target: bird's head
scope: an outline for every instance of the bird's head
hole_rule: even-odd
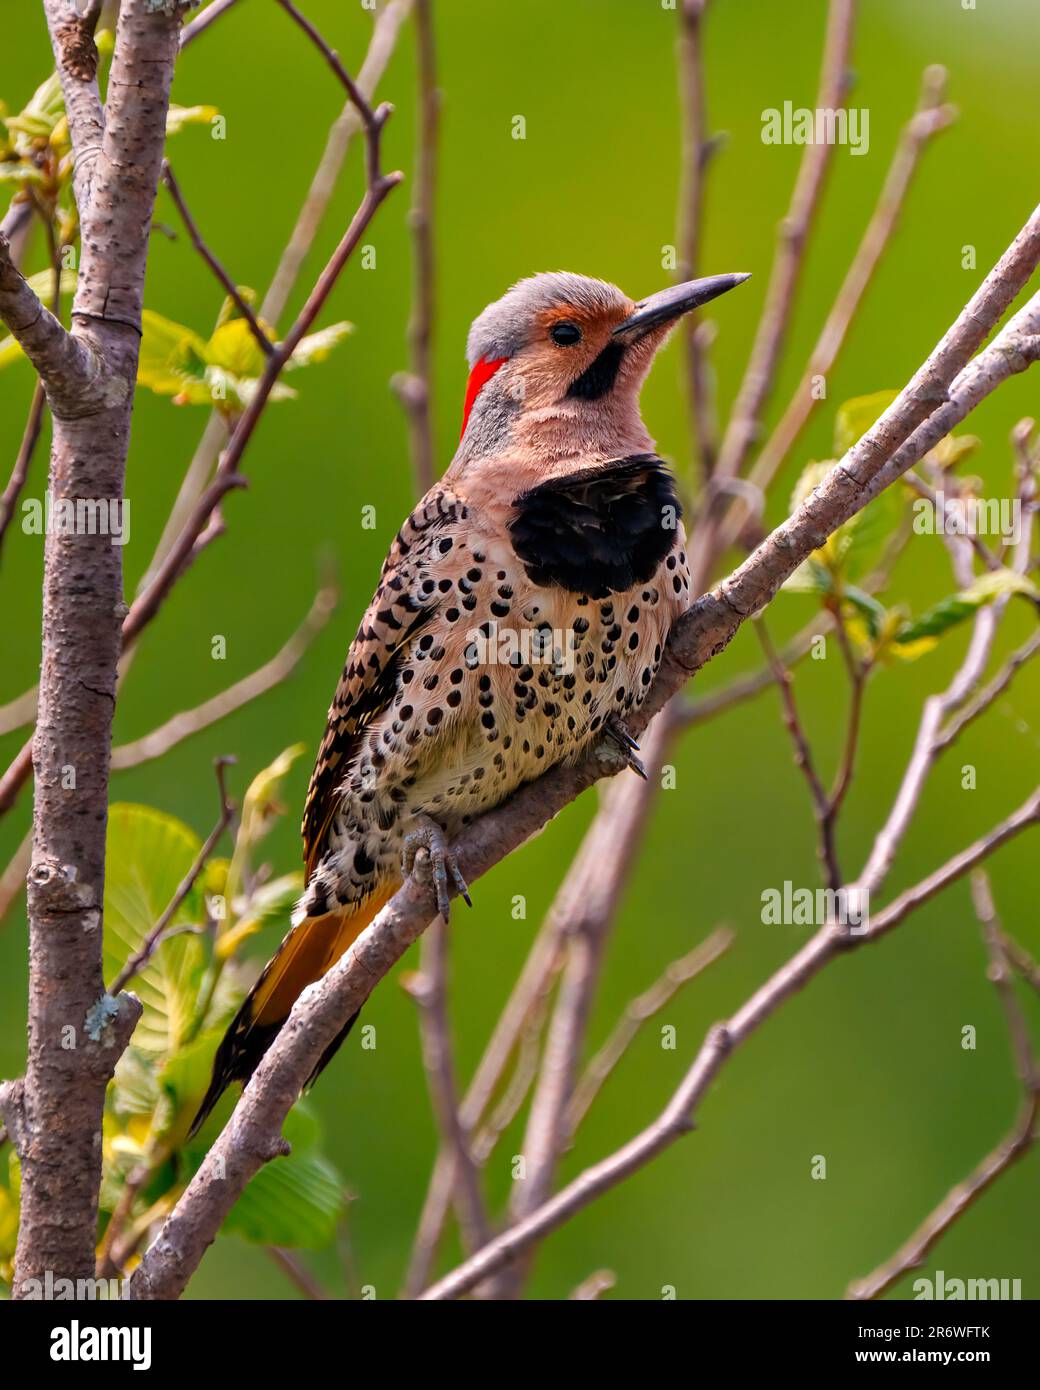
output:
[[[575,455],[610,457],[647,448],[651,444],[639,414],[638,395],[655,354],[682,315],[708,302],[749,278],[746,274],[724,274],[686,282],[634,302],[613,284],[572,273],[542,273],[519,282],[477,317],[468,336],[467,353],[470,369],[456,469],[468,468],[482,460],[522,452],[546,462]]]

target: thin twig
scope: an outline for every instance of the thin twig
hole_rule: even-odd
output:
[[[186,203],[181,189],[168,160],[164,158],[161,176],[179,212],[193,246],[212,271],[237,308],[265,357],[270,357],[274,351],[274,345],[262,328],[250,306],[231,277],[203,239]]]
[[[178,932],[179,928],[170,928],[171,921],[193,888],[234,814],[235,806],[228,796],[225,783],[225,768],[235,760],[228,757],[219,757],[214,762],[220,798],[220,807],[218,819],[187,873],[181,881],[163,912],[136,952],[131,955],[108,988],[109,995],[114,999],[147,964],[156,950],[172,932]]]
[[[803,988],[832,958],[896,928],[910,913],[976,866],[1012,837],[1040,822],[1040,794],[1038,790],[1017,810],[980,839],[893,901],[885,910],[871,919],[869,929],[858,936],[848,936],[848,929],[828,922],[729,1019],[711,1030],[686,1075],[657,1119],[607,1158],[589,1168],[520,1223],[514,1225],[422,1295],[425,1300],[455,1299],[512,1262],[524,1251],[643,1166],[692,1129],[696,1109],[714,1079],[738,1047],[786,1000]]]
[[[818,207],[832,153],[830,142],[806,145],[788,211],[778,228],[777,245],[764,306],[747,367],[720,450],[716,471],[723,479],[736,477],[756,436],[777,369],[803,263],[810,228]],[[816,109],[836,109],[843,106],[849,80],[848,65],[855,14],[855,0],[831,0]]]
[[[492,1099],[513,1053],[528,1033],[532,1018],[538,1013],[561,965],[560,925],[550,912],[533,942],[526,961],[497,1022],[460,1107],[460,1120],[467,1134],[474,1133]],[[411,1299],[426,1285],[452,1199],[454,1184],[454,1156],[442,1148],[439,1152],[429,1184],[401,1296]],[[488,1151],[479,1134],[471,1141],[474,1154],[486,1159]]]
[[[754,626],[781,696],[784,723],[794,748],[794,760],[808,786],[819,833],[819,855],[829,888],[836,889],[842,882],[841,871],[834,852],[833,837],[826,836],[825,829],[830,807],[829,799],[815,765],[808,739],[801,722],[793,689],[793,678],[780,660],[769,636],[764,620],[759,617]]]
[[[0,498],[0,549],[5,534],[14,514],[19,497],[27,479],[31,461],[40,436],[46,402],[46,394],[41,381],[37,380],[33,393],[29,412],[18,453],[7,484]]]
[[[422,1023],[423,1056],[433,1108],[442,1140],[452,1157],[455,1177],[454,1188],[459,1219],[465,1247],[471,1251],[486,1243],[491,1230],[480,1185],[480,1176],[470,1148],[467,1134],[460,1120],[447,1007],[448,931],[443,919],[439,919],[424,936],[422,944],[422,968],[417,976],[406,977],[406,987],[419,1006]]]
[[[408,420],[416,495],[423,496],[433,484],[435,475],[434,440],[431,410],[431,356],[434,316],[434,228],[438,130],[440,99],[436,84],[436,57],[430,0],[414,0],[418,55],[417,64],[419,113],[416,164],[415,192],[409,219],[414,241],[414,297],[408,332],[410,351],[410,371],[396,375],[391,383],[405,409]]]
[[[946,750],[1011,684],[1016,674],[1040,649],[1040,629],[1010,655],[998,672],[936,737],[935,746],[937,754]]]
[[[279,320],[317,234],[333,194],[353,136],[361,129],[361,119],[349,98],[328,134],[326,144],[290,238],[283,252],[261,308],[261,317],[273,324]],[[399,33],[410,7],[411,0],[389,0],[377,12],[367,53],[358,73],[357,86],[370,103],[393,53]]]
[[[923,706],[912,752],[888,817],[877,835],[858,886],[875,893],[889,872],[900,844],[909,827],[928,776],[941,753],[954,741],[958,734],[990,702],[1011,679],[1021,663],[1018,652],[965,713],[967,717],[947,723],[967,703],[981,681],[1008,598],[1007,594],[977,611],[965,656],[945,690],[929,698]],[[956,581],[965,588],[972,578],[969,552],[955,536],[951,545]],[[1023,574],[1028,566],[1031,542],[1031,526],[1024,526],[1015,562],[1016,568]]]
[[[698,274],[704,211],[704,183],[709,161],[717,143],[708,139],[706,108],[702,25],[709,0],[683,0],[680,7],[679,78],[684,118],[680,193],[678,282],[693,279]],[[717,445],[713,382],[707,359],[710,331],[695,313],[688,314],[682,324],[687,356],[688,400],[695,460],[702,480],[707,481],[714,468]]]
[[[139,591],[122,625],[123,652],[157,613],[176,581],[183,575],[212,516],[226,492],[247,484],[236,470],[266,406],[272,390],[303,336],[308,332],[381,203],[404,176],[398,171],[383,175],[379,162],[381,132],[393,109],[386,102],[373,110],[359,93],[357,109],[365,129],[368,146],[368,180],[362,201],[336,250],[324,268],[290,330],[268,358],[247,409],[240,416],[210,484],[192,505],[176,538],[169,543],[160,562],[153,565],[148,583]],[[31,741],[25,745],[0,778],[0,815],[10,809],[32,772]],[[53,351],[51,327],[33,334],[33,349],[38,355]],[[332,53],[306,20],[303,26],[323,50]],[[0,243],[0,310],[3,306],[3,247]]]
[[[1040,966],[1025,948],[1020,945],[1014,938],[1007,937],[1004,943],[1009,957],[1014,967],[1030,987],[1040,993]]]
[[[140,738],[115,747],[112,752],[112,771],[122,771],[163,756],[172,748],[250,703],[285,680],[293,671],[317,635],[326,625],[338,602],[338,591],[328,585],[318,592],[304,621],[274,657],[263,666],[217,695],[190,710],[182,711]]]
[[[1004,1139],[979,1162],[966,1179],[954,1187],[892,1258],[849,1287],[846,1298],[869,1301],[882,1295],[907,1273],[921,1266],[940,1239],[963,1215],[1035,1143],[1037,1121],[1040,1116],[1040,1069],[1030,1038],[1029,1029],[1014,991],[1008,945],[994,908],[988,876],[980,868],[972,874],[972,895],[990,960],[988,975],[998,992],[1010,1036],[1012,1052],[1023,1095],[1014,1125]]]
[[[518,1115],[530,1092],[538,1073],[542,1044],[542,1038],[551,997],[551,985],[558,976],[554,973],[536,1000],[517,1044],[513,1070],[489,1116],[474,1136],[471,1146],[476,1162],[485,1165],[503,1136]]]
[[[236,4],[238,0],[211,0],[210,4],[193,20],[182,28],[179,45],[181,52],[198,37],[214,22]]]
[[[567,1125],[572,1140],[601,1089],[647,1021],[666,1007],[685,986],[700,975],[727,951],[735,938],[731,929],[719,928],[684,956],[672,962],[659,979],[644,992],[629,1002],[622,1015],[604,1043],[589,1062],[574,1090],[568,1112]]]
[[[876,205],[802,376],[778,425],[768,439],[749,474],[749,480],[761,490],[766,490],[800,435],[818,402],[819,393],[813,390],[816,378],[826,378],[832,369],[868,287],[896,229],[918,162],[930,139],[953,122],[956,110],[944,103],[946,71],[934,65],[925,70],[917,109],[903,130]],[[741,525],[739,498],[724,530],[727,541],[737,535]]]
[[[372,108],[361,89],[342,64],[336,51],[329,46],[319,31],[290,0],[276,0],[280,5],[303,30],[317,48],[348,93],[348,97],[358,114],[365,133],[367,152],[367,166],[366,181],[370,187],[375,187],[383,178],[380,165],[380,140],[382,127],[389,112]]]
[[[612,1271],[604,1269],[596,1271],[590,1275],[577,1286],[569,1296],[569,1301],[596,1301],[605,1293],[610,1291],[617,1284],[617,1275]]]
[[[306,1267],[295,1251],[289,1250],[282,1247],[269,1245],[264,1247],[266,1253],[291,1282],[309,1301],[328,1301],[331,1296]]]
[[[13,517],[19,497],[27,480],[30,467],[41,433],[46,403],[46,393],[42,380],[36,380],[29,412],[19,449],[9,480],[0,499],[0,554],[6,531]],[[61,249],[57,243],[52,218],[41,208],[40,213],[46,229],[52,273],[52,288],[50,310],[56,319],[60,319],[61,279]]]
[[[4,921],[16,897],[25,890],[26,876],[31,865],[32,831],[30,827],[15,851],[0,877],[0,925]]]
[[[837,822],[854,773],[860,730],[864,692],[871,667],[866,660],[861,661],[853,651],[846,627],[844,614],[839,601],[834,606],[835,630],[849,679],[850,697],[845,737],[841,759],[832,787],[827,797],[827,803],[822,825],[825,850],[828,862],[837,865],[838,860],[836,844]],[[841,885],[840,872],[836,880],[830,884],[833,889]]]
[[[623,889],[632,871],[660,779],[660,769],[671,733],[667,710],[647,729],[640,753],[646,765],[646,781],[629,778],[616,781],[604,791],[604,815],[596,820],[596,836],[585,840],[553,907],[564,927],[564,965],[521,1147],[525,1162],[524,1178],[515,1184],[510,1204],[510,1221],[517,1222],[545,1200],[551,1190],[557,1164],[568,1143],[567,1116],[606,945],[618,914]],[[516,1296],[530,1266],[524,1262],[505,1272],[492,1294],[499,1298]]]

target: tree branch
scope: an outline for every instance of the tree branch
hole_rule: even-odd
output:
[[[704,186],[708,164],[718,144],[708,138],[707,131],[702,25],[709,0],[683,0],[680,9],[679,72],[684,119],[678,240],[680,259],[676,277],[679,282],[695,278],[698,274],[704,207]],[[714,393],[707,357],[710,335],[707,325],[694,313],[687,314],[681,328],[686,344],[688,392],[694,455],[702,480],[707,481],[713,472],[717,448]]]
[[[424,1062],[435,1116],[443,1142],[452,1161],[457,1210],[465,1248],[471,1252],[481,1247],[490,1238],[491,1230],[481,1190],[479,1172],[470,1148],[469,1136],[460,1119],[451,1044],[451,1033],[447,1009],[448,925],[439,917],[422,938],[423,955],[420,974],[406,980],[406,987],[421,1009]]]
[[[415,247],[413,307],[408,332],[411,359],[409,372],[396,375],[391,383],[404,407],[408,418],[416,493],[422,497],[433,484],[435,476],[434,442],[431,412],[431,356],[434,310],[434,226],[440,96],[436,84],[435,47],[430,0],[416,0],[415,11],[418,53],[419,114],[417,148],[415,194],[409,218]]]
[[[180,36],[179,46],[182,51],[199,36],[214,22],[236,4],[238,0],[211,0],[204,10],[193,20],[182,28]]]
[[[734,939],[734,934],[729,928],[717,928],[711,935],[680,959],[672,962],[660,978],[645,991],[631,1001],[605,1042],[591,1059],[574,1090],[568,1110],[568,1131],[572,1141],[577,1131],[603,1086],[647,1021],[666,1007],[685,985],[695,979],[728,950]]]
[[[1018,1115],[1010,1132],[973,1170],[966,1179],[954,1187],[901,1248],[867,1277],[850,1285],[845,1297],[856,1300],[869,1300],[881,1296],[909,1271],[920,1267],[939,1240],[1004,1172],[1028,1152],[1035,1142],[1037,1121],[1040,1116],[1040,1065],[1033,1049],[1027,1024],[1014,991],[1009,954],[1010,943],[1005,938],[994,908],[988,877],[981,868],[972,874],[972,894],[977,916],[981,922],[990,962],[988,974],[997,990],[1006,1019],[1016,1068],[1023,1093]]]
[[[93,37],[101,7],[99,0],[81,14],[66,0],[42,0],[56,65],[61,84],[74,159],[73,188],[81,223],[85,225],[90,206],[92,178],[101,153],[105,122],[97,80],[98,56]]]
[[[41,380],[55,414],[71,416],[93,412],[105,402],[106,385],[101,365],[89,346],[71,335],[50,310],[43,305],[12,261],[8,241],[0,234],[0,318],[26,354]]]
[[[274,352],[274,345],[261,328],[253,311],[226,270],[204,241],[187,206],[178,182],[168,160],[164,159],[162,167],[162,178],[176,206],[195,249],[206,263],[235,305],[264,355],[268,357]]]
[[[836,955],[893,929],[915,909],[965,873],[1024,828],[1040,823],[1040,790],[1019,809],[984,837],[896,900],[872,921],[868,933],[850,938],[846,929],[828,923],[724,1024],[712,1028],[687,1074],[655,1122],[617,1151],[585,1171],[521,1223],[509,1229],[421,1296],[426,1300],[440,1301],[457,1298],[500,1269],[505,1268],[530,1246],[570,1219],[576,1212],[632,1174],[692,1129],[694,1113],[708,1088],[734,1051],[785,1001],[800,990]]]
[[[17,457],[8,482],[0,499],[0,551],[8,527],[13,517],[18,500],[27,479],[29,470],[42,429],[46,394],[41,380],[36,380],[27,420]],[[47,230],[52,274],[51,313],[58,320],[60,310],[60,285],[61,275],[60,252],[52,225],[48,219]]]
[[[102,971],[102,911],[109,760],[122,602],[121,549],[103,534],[65,534],[60,527],[46,536],[39,716],[34,743],[37,780],[28,904],[30,929],[29,1050],[22,1098],[5,1117],[14,1135],[21,1129],[22,1202],[14,1294],[28,1295],[46,1272],[75,1279],[93,1276],[101,1161],[100,1133],[105,1087],[141,1010],[132,995],[113,1002],[105,993]],[[81,206],[82,255],[71,335],[34,301],[0,245],[0,311],[44,379],[54,418],[49,489],[56,498],[122,499],[139,338],[147,243],[162,152],[181,5],[159,10],[142,0],[122,0],[111,73],[103,142],[91,177],[89,216]],[[69,1028],[74,1029],[75,1047],[67,1046]],[[61,1221],[53,1216],[60,1191]]]
[[[635,725],[641,728],[687,678],[726,646],[742,622],[769,601],[786,577],[867,501],[897,455],[904,471],[920,456],[914,451],[929,430],[919,428],[1035,268],[1040,256],[1040,212],[1039,208],[904,391],[789,520],[776,529],[733,575],[699,599],[674,627],[667,658]],[[325,1047],[432,918],[435,910],[429,890],[411,881],[401,888],[335,967],[303,996],[260,1065],[230,1121],[134,1275],[130,1287],[132,1297],[172,1297],[181,1291],[247,1179],[277,1150],[277,1136],[284,1118]],[[579,766],[559,766],[469,827],[455,848],[464,875],[471,882],[542,826],[553,814],[608,770],[595,753]],[[1037,817],[1040,797],[997,833],[994,845]],[[979,359],[1006,355],[1006,330]],[[983,364],[980,379],[994,384],[1000,373]]]
[[[813,378],[824,377],[831,371],[866,290],[895,231],[916,169],[928,141],[954,121],[955,109],[944,103],[946,71],[935,65],[925,70],[917,109],[902,132],[876,206],[812,352],[803,375],[778,425],[770,436],[750,472],[748,481],[764,492],[797,441],[818,402]],[[728,544],[739,533],[742,522],[739,497],[726,521],[725,539]]]
[[[717,472],[723,479],[737,476],[759,428],[762,410],[769,396],[786,333],[812,221],[817,210],[833,148],[829,141],[805,146],[789,210],[777,229],[777,247],[762,313],[749,361],[719,453]],[[849,82],[848,64],[855,16],[855,0],[831,0],[816,109],[837,109],[843,105]]]
[[[334,587],[328,586],[318,592],[304,621],[283,646],[267,663],[215,696],[190,710],[182,711],[140,738],[113,748],[111,765],[114,772],[128,769],[163,756],[174,747],[253,701],[286,679],[293,671],[317,634],[325,627],[338,602],[338,593]]]

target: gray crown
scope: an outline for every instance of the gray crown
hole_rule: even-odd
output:
[[[530,341],[531,326],[536,313],[560,304],[572,304],[591,311],[626,308],[628,301],[620,289],[610,283],[573,273],[560,271],[541,273],[519,281],[502,297],[488,306],[473,322],[467,340],[467,358],[471,368],[478,360],[511,357]]]

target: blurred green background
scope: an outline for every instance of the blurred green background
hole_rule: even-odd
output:
[[[1005,1033],[965,884],[951,890],[882,942],[832,966],[741,1049],[701,1108],[698,1131],[554,1235],[541,1251],[531,1292],[559,1299],[597,1267],[617,1272],[615,1296],[700,1298],[833,1297],[893,1250],[1009,1126],[1018,1098]],[[357,331],[327,362],[293,379],[301,398],[269,409],[244,463],[252,488],[227,500],[228,534],[195,565],[145,639],[116,711],[117,742],[139,735],[252,670],[272,655],[308,610],[323,553],[333,553],[344,584],[341,609],[288,683],[158,763],[115,777],[112,795],[169,810],[205,834],[215,814],[212,757],[234,753],[236,789],[294,740],[309,745],[288,783],[290,812],[268,843],[278,873],[298,863],[297,822],[309,768],[346,647],[410,497],[405,421],[387,379],[403,367],[412,278],[407,184],[387,201],[366,239],[378,249],[376,269],[348,266],[321,321],[350,318]],[[563,267],[613,279],[637,297],[666,284],[661,247],[674,242],[679,146],[675,13],[655,0],[440,0],[435,11],[443,116],[437,235],[436,429],[442,468],[457,441],[469,320],[519,276]],[[829,456],[835,406],[847,397],[904,384],[1036,202],[1035,64],[1040,15],[1033,1],[868,0],[857,23],[852,104],[870,108],[870,153],[837,151],[770,417],[787,401],[870,211],[926,63],[945,63],[961,118],[928,149],[898,233],[829,383],[829,397],[774,491],[770,516],[784,516],[791,485],[807,458]],[[760,924],[762,888],[816,882],[812,817],[771,692],[686,737],[676,750],[677,789],[663,793],[610,950],[590,1034],[599,1043],[628,999],[723,920],[738,930],[734,949],[661,1016],[678,1030],[676,1051],[662,1051],[653,1024],[610,1082],[563,1167],[571,1177],[656,1115],[712,1022],[731,1011],[806,938],[807,929]],[[239,282],[265,289],[342,99],[318,55],[273,3],[245,0],[183,55],[173,99],[217,105],[228,121],[226,141],[194,128],[177,137],[174,165],[204,234]],[[753,270],[752,284],[717,306],[720,405],[733,399],[765,288],[776,226],[802,151],[760,142],[763,107],[813,104],[825,16],[823,0],[713,0],[706,26],[710,124],[730,137],[711,169],[703,271]],[[391,1298],[401,1279],[435,1147],[412,1002],[391,978],[365,1008],[379,1047],[362,1052],[356,1032],[314,1093],[329,1150],[354,1191],[348,1231],[360,1280]],[[452,998],[458,1065],[467,1079],[594,806],[591,794],[475,887],[475,911],[454,916]],[[1034,668],[936,769],[888,889],[912,883],[1017,805],[1037,781],[1040,678]],[[840,847],[851,870],[859,867],[898,784],[923,697],[946,682],[968,634],[962,629],[931,656],[880,674],[869,690],[860,770],[846,809]],[[1036,1189],[1040,1160],[1031,1154],[971,1211],[927,1263],[953,1277],[1020,1277],[1026,1298],[1040,1290]],[[124,554],[130,591],[153,549],[206,413],[139,393],[127,486],[134,530]],[[2,703],[21,692],[37,674],[41,542],[13,528],[4,553]],[[208,333],[221,300],[211,276],[183,236],[155,236],[146,292],[149,307]],[[260,1250],[223,1237],[205,1258],[190,1297],[298,1297]],[[1013,422],[1040,409],[1035,372],[1006,385],[971,420],[985,445],[970,467],[1006,496]],[[0,1076],[24,1067],[25,919],[21,900],[0,928]],[[39,5],[7,6],[1,95],[16,109],[49,71],[50,55]],[[843,735],[847,693],[837,659],[801,666],[796,686],[820,762],[831,770]],[[645,416],[662,452],[684,472],[690,456],[679,346],[670,346],[644,391]],[[1005,924],[1038,951],[1035,833],[1005,848],[991,866]],[[414,33],[406,27],[379,93],[397,106],[384,143],[387,168],[414,169]],[[912,542],[895,591],[917,610],[950,591],[948,560],[937,538]],[[356,71],[371,21],[356,0],[306,0],[305,10]],[[293,303],[297,306],[360,196],[360,149],[356,148]],[[24,362],[0,378],[0,457],[14,458],[33,381]],[[755,636],[746,632],[696,682],[707,690],[760,662]],[[520,1129],[506,1135],[486,1175],[496,1204],[506,1200]],[[772,611],[776,637],[808,619],[808,599],[782,595]],[[28,828],[28,797],[0,825],[0,855],[5,863]],[[336,1249],[306,1257],[333,1291],[344,1288]],[[1031,615],[1012,606],[999,649],[1026,636]],[[280,926],[250,944],[258,962],[278,943]],[[168,195],[160,194],[157,219],[178,226]],[[961,791],[963,763],[977,766],[977,790]],[[44,493],[41,450],[26,495]],[[512,895],[527,895],[527,921],[512,920]],[[227,637],[227,660],[210,659],[213,635]],[[964,1025],[978,1028],[977,1051],[960,1048]],[[827,1156],[827,1180],[810,1179],[815,1154]],[[361,529],[361,506],[376,506],[377,529]],[[977,247],[977,272],[961,268],[964,245]],[[510,138],[514,115],[526,116],[526,140]],[[5,765],[20,743],[16,734],[0,745]]]

